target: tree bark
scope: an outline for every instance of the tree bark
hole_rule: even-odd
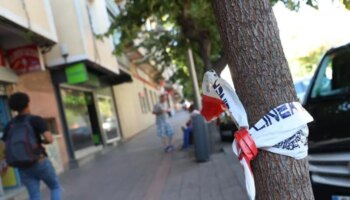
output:
[[[227,0],[213,0],[213,7],[216,19],[220,30],[220,34],[238,95],[246,109],[249,119],[249,124],[252,125],[256,122],[271,109],[281,104],[298,100],[293,85],[292,79],[286,59],[284,55],[278,31],[277,23],[268,0],[245,1]],[[255,179],[257,199],[314,199],[308,171],[308,163],[307,159],[298,160],[288,157],[266,152],[260,150],[258,156],[252,163],[252,168],[254,173]]]
[[[196,42],[199,44],[200,50],[199,48],[199,53],[202,59],[204,64],[204,68],[207,70],[212,69],[212,63],[210,59],[211,49],[211,42],[209,37],[210,36],[206,34],[208,33],[203,33],[203,39],[202,39]]]

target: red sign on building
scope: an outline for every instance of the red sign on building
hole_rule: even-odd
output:
[[[28,45],[30,46],[26,46],[8,50],[8,60],[11,68],[18,74],[41,70],[41,65],[39,55],[38,47],[35,45]]]

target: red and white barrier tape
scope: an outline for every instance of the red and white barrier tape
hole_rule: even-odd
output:
[[[202,84],[203,96],[202,100],[203,102],[202,115],[209,121],[217,117],[227,109],[231,117],[239,128],[235,135],[235,139],[232,145],[233,152],[237,155],[244,170],[246,188],[250,199],[255,199],[255,187],[253,174],[250,165],[250,161],[255,158],[258,152],[258,148],[271,152],[292,157],[296,159],[301,159],[307,157],[307,144],[308,128],[306,124],[314,120],[310,114],[303,108],[299,102],[286,103],[278,106],[270,111],[252,127],[248,130],[248,120],[246,112],[234,89],[224,80],[218,77],[214,70],[206,71]]]

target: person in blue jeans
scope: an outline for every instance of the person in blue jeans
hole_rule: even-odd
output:
[[[16,121],[24,120],[28,120],[35,133],[38,142],[39,148],[38,155],[39,153],[39,158],[36,163],[30,166],[18,168],[20,176],[21,181],[25,186],[29,194],[30,200],[41,200],[40,186],[40,182],[43,181],[49,188],[51,192],[51,200],[61,200],[61,188],[58,177],[53,166],[51,162],[47,157],[47,154],[43,145],[44,144],[49,144],[53,142],[53,138],[52,134],[49,130],[43,118],[38,116],[32,115],[30,114],[29,103],[30,100],[28,95],[22,92],[18,92],[11,95],[8,100],[9,106],[12,110],[17,112],[17,116],[8,123],[5,128],[4,133],[2,140],[5,141],[8,136],[10,127]]]
[[[188,121],[186,123],[186,127],[182,127],[183,133],[184,133],[183,140],[183,149],[187,149],[189,147],[190,143],[190,139],[192,132],[193,129],[192,118],[193,117],[196,115],[200,114],[200,112],[196,109],[194,104],[191,104],[188,109],[189,114],[190,112],[190,117]]]

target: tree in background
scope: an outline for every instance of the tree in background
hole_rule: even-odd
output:
[[[196,69],[200,82],[205,70],[215,66],[219,72],[225,67],[226,63],[221,47],[218,30],[215,24],[215,19],[211,7],[210,1],[206,0],[187,0],[183,1],[177,0],[172,1],[154,0],[145,0],[131,1],[127,0],[123,6],[121,14],[117,17],[112,25],[108,34],[112,34],[116,30],[121,33],[121,43],[117,52],[121,52],[130,47],[137,48],[142,47],[149,50],[144,61],[152,63],[158,68],[159,74],[154,79],[159,80],[164,69],[174,64],[178,69],[174,78],[186,87],[184,92],[190,95],[190,84],[185,84],[190,79],[186,55],[188,48],[192,48],[196,65]],[[143,42],[135,45],[136,38]]]
[[[190,76],[187,64],[186,53],[189,47],[193,50],[199,82],[201,82],[205,70],[213,68],[219,73],[226,66],[227,62],[221,43],[218,30],[209,0],[175,0],[171,1],[155,0],[142,0],[134,1],[128,0],[119,1],[122,12],[114,21],[107,34],[111,34],[118,32],[121,36],[121,43],[118,47],[117,54],[131,48],[138,48],[142,47],[148,50],[146,57],[142,61],[151,63],[160,71],[154,78],[156,81],[160,79],[164,68],[174,65],[178,68],[172,80],[175,80],[185,86],[184,90],[186,94],[191,94],[191,84],[185,83],[189,81]],[[306,3],[311,6],[317,8],[317,1],[311,0],[269,0],[273,5],[279,1],[283,2],[289,9],[298,11],[301,3]],[[341,0],[349,9],[350,0]],[[138,38],[140,42],[134,42]]]

